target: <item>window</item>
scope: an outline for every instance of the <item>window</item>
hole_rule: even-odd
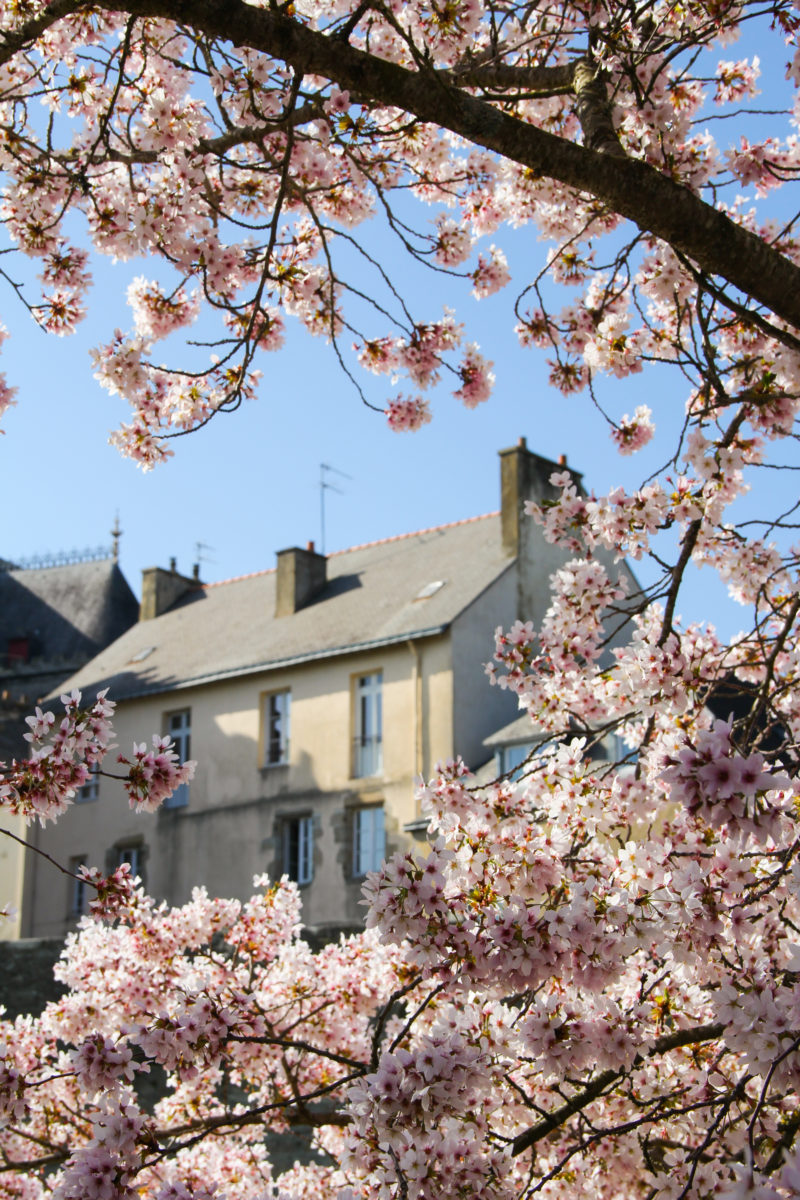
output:
[[[635,767],[638,760],[638,750],[628,748],[620,735],[615,732],[610,732],[603,735],[602,739],[591,744],[586,755],[587,759],[599,766],[604,763],[608,763],[615,771],[628,773]]]
[[[191,711],[188,709],[168,714],[165,722],[167,735],[172,739],[179,763],[183,763],[190,759],[191,725]],[[179,808],[187,805],[189,797],[189,783],[183,783],[175,791],[164,803],[163,808]]]
[[[130,866],[130,874],[131,878],[136,878],[143,879],[143,870],[144,848],[142,845],[135,845],[124,847],[116,847],[114,851],[114,869],[126,863]]]
[[[265,743],[264,760],[266,766],[285,764],[289,759],[289,744],[291,695],[289,690],[270,694],[265,697],[264,714],[264,739]]]
[[[99,780],[96,774],[92,773],[91,777],[77,791],[75,798],[75,803],[82,803],[98,799],[99,793]]]
[[[513,781],[519,779],[522,773],[519,769],[532,754],[535,745],[531,742],[507,745],[500,747],[497,754],[499,774],[508,774]]]
[[[301,885],[309,884],[313,877],[313,816],[306,815],[296,818],[286,819],[283,823],[282,871],[292,880]]]
[[[361,877],[380,868],[385,856],[385,827],[383,806],[373,806],[358,809],[353,812],[353,876]]]
[[[382,672],[357,677],[355,703],[354,776],[359,777],[373,776],[379,774],[382,768]]]
[[[6,665],[12,669],[28,662],[31,657],[30,649],[31,650],[29,638],[25,636],[9,637],[7,644]]]
[[[88,884],[81,878],[70,878],[69,883],[68,916],[73,917],[79,917],[88,911]],[[79,855],[69,859],[69,869],[73,877],[77,875],[81,867],[88,865],[86,855]]]

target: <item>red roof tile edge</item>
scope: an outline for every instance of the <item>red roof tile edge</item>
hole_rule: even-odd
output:
[[[327,557],[332,557],[399,541],[492,518],[500,515],[500,510],[491,512],[438,525],[396,535],[360,544],[340,550],[331,552]],[[277,568],[273,567],[202,585],[206,588],[216,587],[256,577],[274,573]]]

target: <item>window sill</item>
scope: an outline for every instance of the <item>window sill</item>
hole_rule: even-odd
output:
[[[390,786],[391,781],[384,777],[357,777],[349,780],[345,786],[349,796],[349,801],[346,806],[350,809],[357,808],[366,805],[385,802],[386,793]]]

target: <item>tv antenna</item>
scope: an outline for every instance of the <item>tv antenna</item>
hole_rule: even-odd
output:
[[[215,547],[198,540],[195,544],[195,563],[198,576],[203,562],[214,562],[215,560],[208,554],[204,551],[213,551]]]
[[[351,476],[340,470],[326,463],[320,463],[320,520],[321,530],[320,553],[324,555],[325,551],[325,491],[333,491],[344,495],[343,489],[329,481],[326,474],[331,473],[345,479],[352,480]]]

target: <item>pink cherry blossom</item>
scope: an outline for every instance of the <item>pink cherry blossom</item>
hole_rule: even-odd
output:
[[[390,427],[394,432],[413,431],[420,428],[431,420],[428,402],[420,397],[416,397],[405,399],[401,395],[390,401],[387,411],[387,420]]]
[[[612,431],[612,437],[621,454],[629,454],[633,453],[649,442],[653,438],[654,428],[651,418],[652,414],[650,409],[646,405],[637,406],[633,418],[626,414],[622,417],[619,426]]]
[[[0,1021],[0,1193],[13,1200],[521,1200],[641,1200],[790,1200],[800,1194],[796,1108],[800,1074],[798,790],[800,584],[794,510],[773,482],[794,459],[800,392],[800,245],[787,192],[800,170],[798,20],[786,5],[526,6],[481,0],[360,5],[343,0],[214,5],[29,3],[0,5],[0,214],[7,236],[5,278],[47,333],[70,334],[91,303],[91,255],[105,255],[124,276],[131,328],[102,332],[92,360],[99,385],[131,407],[111,441],[145,470],[171,457],[173,441],[257,394],[256,352],[290,346],[289,325],[331,343],[368,403],[396,430],[427,424],[440,386],[472,409],[490,397],[495,370],[466,313],[445,307],[435,287],[404,290],[403,254],[455,294],[460,286],[499,313],[512,265],[520,294],[505,309],[523,347],[545,353],[550,382],[578,422],[599,417],[622,456],[653,443],[649,473],[595,495],[570,468],[540,469],[520,543],[539,545],[535,611],[523,611],[509,589],[506,622],[487,643],[488,680],[520,704],[519,758],[495,779],[452,758],[418,789],[429,844],[403,840],[364,884],[365,930],[315,951],[304,939],[299,887],[258,875],[249,900],[211,898],[201,886],[176,908],[150,898],[126,868],[78,874],[94,896],[55,969],[66,992],[39,1015]],[[130,754],[113,759],[112,699],[41,704],[27,720],[27,757],[0,767],[0,806],[30,821],[70,820],[75,793],[95,771],[114,778],[134,809],[152,811],[193,775],[169,740],[142,730]],[[742,631],[727,643],[708,620],[681,619],[688,572],[716,578],[742,610]],[[314,1133],[309,1159],[280,1172],[270,1147],[301,1125]],[[658,431],[643,397],[656,370],[672,381]],[[147,1069],[165,1081],[157,1099],[132,1090]],[[760,56],[730,57],[742,31]],[[0,414],[14,390],[0,376]]]

